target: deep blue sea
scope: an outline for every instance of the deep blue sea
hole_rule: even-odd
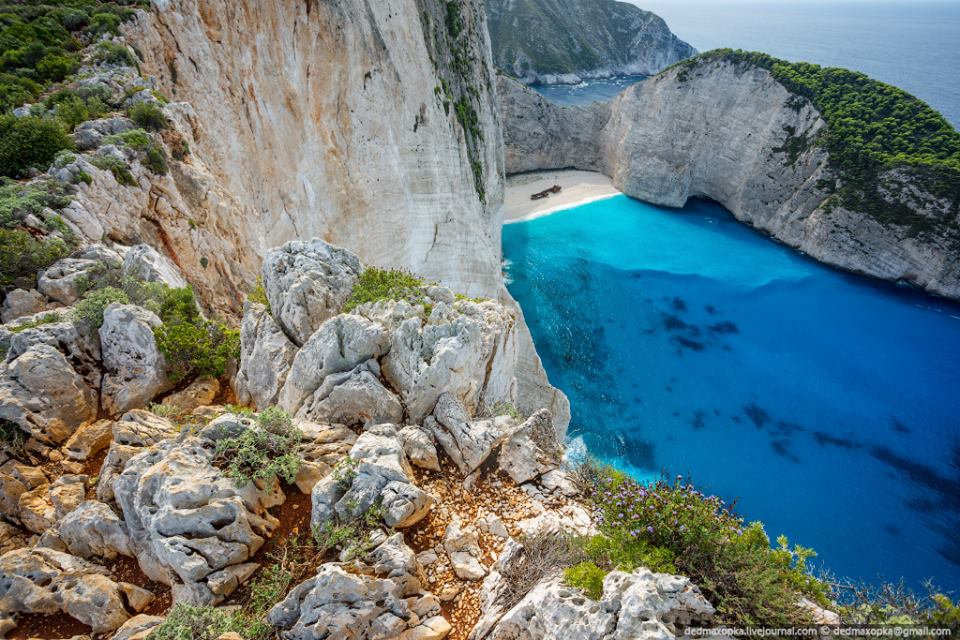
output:
[[[869,580],[906,578],[913,587],[929,577],[947,591],[960,588],[960,307],[913,291],[826,268],[744,226],[718,205],[696,200],[682,210],[664,209],[619,196],[530,221],[504,225],[503,240],[511,291],[522,306],[551,381],[569,395],[574,410],[570,432],[598,456],[644,479],[688,473],[700,488],[737,501],[737,510],[749,519],[762,519],[772,537],[781,533],[820,552],[819,560],[837,575]]]
[[[775,0],[630,0],[635,4],[663,17],[673,32],[702,51],[723,47],[757,50],[792,61],[804,61],[859,70],[875,78],[902,88],[919,97],[937,109],[956,127],[960,127],[960,3],[954,0],[891,1],[809,0],[804,2]],[[610,98],[608,82],[603,80],[594,96],[581,88],[568,97],[562,89],[549,88],[545,93],[560,102],[574,103]]]

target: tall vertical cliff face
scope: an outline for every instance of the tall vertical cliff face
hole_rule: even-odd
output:
[[[483,5],[479,0],[447,4],[438,0],[307,2],[288,0],[154,0],[150,13],[141,18],[128,34],[143,58],[142,71],[159,79],[161,89],[174,99],[190,102],[198,118],[194,152],[216,175],[219,182],[247,209],[243,231],[249,250],[258,254],[289,239],[319,237],[356,251],[368,264],[406,267],[472,295],[496,295],[500,285],[499,207],[502,200],[502,148]]]
[[[165,94],[192,105],[191,152],[210,170],[219,189],[229,194],[242,212],[230,211],[240,255],[258,256],[287,240],[317,237],[355,251],[366,264],[405,268],[469,295],[497,298],[515,305],[502,283],[500,237],[504,150],[496,100],[489,39],[482,0],[321,1],[265,0],[156,0],[127,33],[142,58],[142,72],[156,78]],[[558,428],[564,429],[570,416],[567,398],[549,384],[521,314],[519,322],[518,406],[527,412],[551,408]]]

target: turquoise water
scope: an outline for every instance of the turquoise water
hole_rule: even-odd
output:
[[[762,519],[771,535],[783,534],[819,552],[821,561],[838,575],[866,579],[905,577],[914,587],[929,577],[946,590],[960,589],[960,359],[960,307],[899,287],[847,274],[819,265],[737,222],[719,205],[698,201],[681,210],[663,209],[621,196],[504,227],[503,243],[512,293],[521,304],[551,381],[570,396],[574,412],[569,435],[582,439],[592,453],[643,478],[689,474],[701,488],[738,501],[737,510],[749,519]]]

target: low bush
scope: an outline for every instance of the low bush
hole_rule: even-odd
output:
[[[603,592],[603,581],[607,572],[600,568],[592,562],[586,561],[564,570],[564,575],[565,583],[571,586],[582,589],[589,597],[595,600],[599,600],[602,596]]]
[[[57,180],[47,179],[23,183],[0,179],[0,227],[11,228],[18,226],[24,218],[31,215],[39,217],[46,208],[57,210],[61,209],[69,204],[72,199],[67,187]]]
[[[262,276],[257,278],[256,284],[253,290],[249,293],[247,297],[251,302],[264,305],[266,308],[268,313],[272,313],[268,297],[267,296]]]
[[[225,633],[233,632],[241,634],[246,637],[249,621],[232,609],[188,605],[180,603],[174,606],[167,614],[163,622],[152,630],[149,636],[150,640],[215,640]]]
[[[161,108],[157,104],[150,102],[139,102],[130,106],[127,110],[127,116],[141,128],[153,131],[160,131],[166,128],[168,124],[166,117],[163,113]]]
[[[124,186],[133,186],[137,184],[135,179],[127,163],[116,156],[108,155],[97,155],[90,158],[91,164],[99,169],[111,172],[118,183]]]
[[[0,419],[0,450],[10,456],[21,461],[27,461],[28,457],[24,448],[27,437],[17,424],[5,419]]]
[[[166,154],[160,145],[151,142],[146,149],[143,155],[142,161],[145,167],[153,173],[157,175],[166,175],[169,170]]]
[[[542,580],[558,574],[565,569],[583,560],[583,554],[573,538],[548,531],[544,531],[520,540],[523,548],[518,557],[504,566],[501,572],[504,586],[499,604],[506,609],[513,607],[519,601],[538,583]]]
[[[0,176],[18,177],[26,173],[31,168],[46,170],[59,151],[73,148],[73,142],[56,119],[28,116],[19,118],[14,116],[0,116]]]
[[[276,476],[288,484],[293,483],[303,463],[296,450],[303,437],[302,432],[296,428],[288,414],[275,406],[261,412],[255,419],[258,428],[245,430],[238,436],[218,441],[216,449],[216,463],[226,469],[230,477],[234,479],[238,486],[244,486],[253,481],[267,481]]]
[[[406,271],[393,269],[381,269],[374,267],[367,267],[361,274],[344,306],[343,312],[347,313],[365,303],[383,300],[405,300],[413,304],[425,304],[427,299],[424,292],[424,288],[426,284],[424,280]]]
[[[125,291],[111,286],[107,286],[87,292],[81,300],[74,305],[71,312],[73,321],[90,328],[98,329],[102,326],[104,319],[104,311],[111,303],[127,304],[131,301]]]
[[[136,66],[137,61],[126,45],[118,42],[108,41],[102,41],[98,43],[94,56],[94,60],[99,63],[112,64],[130,66]],[[102,16],[107,17],[108,14],[99,14],[95,18]],[[109,20],[117,17],[115,16],[109,16]]]
[[[0,228],[0,290],[6,290],[19,286],[30,288],[35,286],[38,272],[48,267],[58,260],[68,255],[70,251],[68,244],[59,238],[37,239],[27,232],[20,229],[12,229]]]
[[[18,333],[49,324],[55,323],[61,321],[61,316],[56,313],[47,313],[37,317],[35,319],[20,323],[14,326],[6,327],[12,333]]]
[[[704,495],[679,478],[673,483],[662,481],[649,485],[644,485],[613,469],[588,463],[589,468],[578,473],[593,485],[589,494],[597,511],[599,535],[584,541],[583,548],[593,567],[583,566],[566,578],[595,584],[598,569],[604,573],[614,569],[631,570],[641,565],[664,571],[676,571],[691,578],[715,606],[720,622],[739,625],[786,626],[810,623],[809,613],[796,606],[802,596],[829,606],[830,587],[810,574],[807,563],[814,554],[812,550],[797,546],[791,548],[782,536],[774,549],[760,523],[748,524],[718,497]]]
[[[170,369],[169,376],[174,382],[193,375],[219,377],[223,375],[229,363],[239,358],[239,332],[218,321],[203,318],[191,287],[171,288],[161,283],[140,281],[130,278],[121,278],[116,271],[106,270],[96,274],[86,286],[88,290],[75,306],[74,317],[77,321],[98,328],[103,322],[103,310],[112,302],[135,304],[154,312],[163,323],[154,329],[154,335],[159,349],[164,356]]]

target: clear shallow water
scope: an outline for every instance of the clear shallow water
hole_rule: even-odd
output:
[[[960,306],[824,267],[736,222],[723,207],[698,201],[679,211],[660,208],[620,196],[503,228],[503,247],[509,263],[510,291],[521,304],[551,381],[569,395],[574,409],[570,435],[582,438],[592,453],[643,478],[689,473],[700,487],[738,501],[738,510],[748,518],[763,520],[771,537],[781,533],[820,552],[820,560],[838,575],[867,579],[904,577],[915,586],[928,577],[947,590],[960,590],[960,393]]]

